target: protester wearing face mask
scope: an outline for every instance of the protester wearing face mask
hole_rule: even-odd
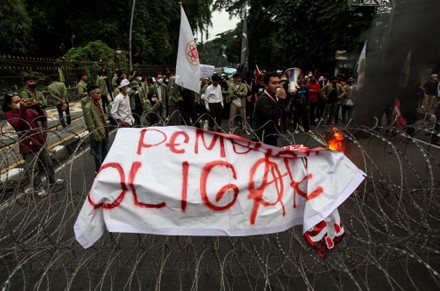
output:
[[[168,115],[168,100],[169,94],[167,86],[164,83],[163,75],[161,73],[157,73],[155,76],[155,81],[150,88],[150,92],[152,92],[156,94],[158,98],[161,102],[162,106],[161,117],[165,119]]]
[[[43,188],[42,177],[46,175],[50,186],[64,183],[63,179],[56,179],[53,164],[46,146],[46,140],[38,125],[38,121],[48,120],[40,105],[36,99],[28,100],[23,99],[16,93],[11,93],[4,96],[3,110],[6,119],[18,134],[19,151],[25,161],[26,176],[31,182],[31,187],[24,192],[29,195],[33,193],[39,196],[43,196],[47,195],[47,191]]]
[[[112,107],[111,112],[111,116],[117,121],[119,126],[126,127],[130,127],[134,125],[135,120],[134,120],[130,106],[130,99],[129,95],[132,89],[130,83],[127,79],[123,79],[119,85],[119,94],[115,98]]]
[[[42,110],[42,111],[45,115],[47,117],[47,114],[45,108],[47,108],[48,103],[45,97],[42,92],[41,92],[36,89],[37,85],[36,77],[32,76],[26,76],[23,80],[25,88],[24,89],[20,94],[20,97],[25,100],[28,101],[36,100],[39,104]],[[45,138],[47,137],[48,127],[47,118],[43,121],[43,120],[40,121],[43,132]],[[31,109],[35,106],[31,105]]]

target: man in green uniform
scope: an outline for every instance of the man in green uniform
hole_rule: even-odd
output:
[[[66,120],[67,122],[67,126],[71,125],[71,117],[69,108],[69,104],[67,96],[67,90],[65,84],[62,82],[58,81],[58,75],[56,74],[51,77],[52,82],[49,84],[48,89],[50,95],[55,101],[55,102],[59,117],[59,121],[64,129],[66,126]],[[64,113],[65,112],[66,116],[64,119]]]
[[[83,73],[79,73],[78,76],[79,81],[77,86],[78,92],[78,99],[81,100],[81,106],[82,110],[84,110],[84,106],[88,103],[89,99],[89,96],[87,92],[87,86],[86,82],[87,80],[87,76],[85,72],[81,72]]]
[[[110,94],[107,83],[108,77],[107,72],[105,68],[104,68],[100,70],[100,71],[97,78],[97,84],[99,87],[101,91],[101,101],[104,113],[105,111],[106,113],[106,109],[109,104],[109,100],[108,98]]]
[[[101,98],[101,93],[100,89],[98,85],[90,85],[87,89],[90,97],[90,101],[85,105],[84,110],[84,120],[90,134],[91,153],[93,154],[95,162],[95,173],[97,173],[103,162],[107,154],[108,150],[108,130],[105,119],[105,116],[102,109],[100,100]]]
[[[37,84],[36,77],[30,75],[25,77],[23,81],[25,86],[24,90],[20,93],[20,97],[25,100],[27,101],[31,101],[35,99],[39,104],[45,116],[47,117],[47,115],[46,109],[48,105],[47,101],[45,97],[42,92],[37,90]],[[47,120],[41,121],[41,125],[44,137],[47,138],[48,126],[47,118],[45,119]]]

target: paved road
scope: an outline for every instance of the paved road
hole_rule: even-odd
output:
[[[250,290],[361,289],[365,290],[414,289],[432,290],[438,288],[440,279],[435,270],[440,270],[440,256],[436,250],[440,235],[439,199],[440,149],[421,142],[427,139],[422,130],[417,133],[418,140],[408,140],[401,134],[387,140],[385,131],[354,128],[346,130],[346,155],[369,175],[357,192],[339,208],[348,234],[327,260],[322,261],[310,249],[302,237],[302,230],[299,226],[280,234],[240,238],[214,237],[172,237],[130,234],[105,234],[92,249],[84,250],[75,242],[72,226],[94,179],[94,163],[85,138],[80,139],[67,159],[60,161],[57,167],[57,174],[68,182],[62,187],[50,189],[51,195],[43,198],[23,196],[20,184],[16,184],[16,191],[1,194],[0,223],[0,286],[6,290],[28,289],[73,290],[93,289],[118,290],[127,289],[156,290]],[[319,146],[329,134],[328,128],[321,127],[312,134],[286,135],[280,138],[280,144],[302,143],[310,147]]]

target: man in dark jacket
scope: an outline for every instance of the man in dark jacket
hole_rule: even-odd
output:
[[[270,72],[264,76],[264,80],[265,90],[258,98],[255,111],[256,125],[256,131],[259,138],[262,142],[270,145],[277,146],[277,140],[281,127],[283,114],[285,106],[286,91],[282,88],[279,76],[274,72]]]
[[[3,109],[6,119],[17,132],[19,139],[19,151],[22,155],[25,161],[26,175],[31,182],[32,188],[26,191],[27,194],[34,191],[39,196],[44,196],[48,193],[41,187],[42,183],[41,179],[46,173],[50,185],[65,183],[64,180],[55,178],[55,173],[52,161],[46,146],[46,140],[39,126],[38,121],[43,121],[47,119],[39,103],[36,99],[29,100],[25,100],[20,97],[18,93],[5,94]],[[38,169],[38,176],[35,175],[34,169]],[[27,109],[32,105],[34,110]]]

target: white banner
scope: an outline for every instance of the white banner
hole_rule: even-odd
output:
[[[233,135],[227,135],[184,126],[119,129],[114,142],[94,182],[76,221],[74,228],[77,240],[85,248],[92,246],[102,235],[105,229],[111,232],[157,234],[164,235],[231,236],[242,236],[272,233],[283,231],[295,225],[303,224],[304,233],[330,215],[361,184],[365,174],[341,153],[322,149],[313,150],[303,147],[280,148],[258,143]]]
[[[182,6],[181,7],[181,19],[180,28],[179,43],[177,59],[176,70],[176,84],[193,91],[199,94],[200,90],[200,68],[199,57],[197,48],[192,31],[190,26],[186,15]]]

